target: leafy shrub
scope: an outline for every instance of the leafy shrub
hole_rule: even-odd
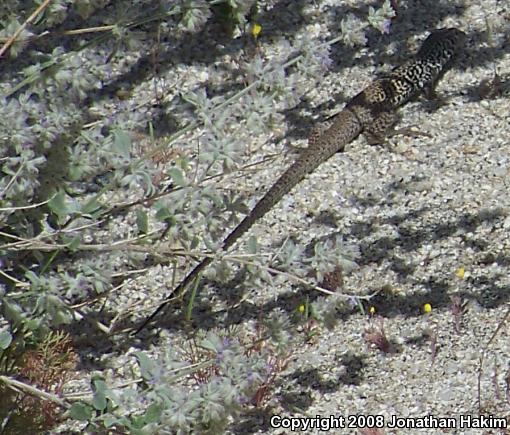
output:
[[[215,249],[223,238],[225,225],[232,226],[247,209],[239,192],[227,192],[210,181],[242,168],[254,139],[269,134],[282,120],[281,111],[293,107],[312,81],[319,80],[330,64],[328,43],[320,45],[308,38],[280,41],[281,49],[268,60],[253,47],[258,41],[247,42],[246,56],[240,56],[238,75],[230,79],[231,91],[206,92],[204,87],[181,89],[159,88],[160,52],[185,48],[190,34],[200,37],[205,28],[220,23],[233,37],[244,33],[259,14],[257,0],[188,0],[153,2],[92,0],[37,2],[5,0],[0,11],[0,41],[4,42],[0,88],[0,172],[0,298],[1,304],[0,355],[4,373],[15,374],[40,387],[58,393],[74,358],[71,343],[56,331],[99,311],[99,300],[108,300],[108,291],[141,268],[148,257],[158,257],[159,241],[176,248],[164,253],[164,264],[202,248]],[[284,369],[290,351],[289,324],[282,312],[275,312],[258,342],[268,346],[258,348],[221,334],[200,336],[194,352],[201,369],[190,372],[202,378],[188,398],[189,387],[175,384],[174,371],[182,367],[182,360],[171,354],[154,359],[140,352],[137,356],[143,382],[115,392],[101,377],[92,378],[93,401],[74,403],[68,415],[95,427],[123,427],[135,433],[164,427],[179,430],[217,431],[248,404],[262,405],[266,401],[279,372]],[[313,253],[306,254],[303,245],[286,244],[270,265],[258,256],[256,239],[247,245],[255,257],[246,265],[250,285],[277,284],[291,275],[302,282],[312,276],[320,282],[336,270],[348,271],[358,254],[339,240],[317,244]],[[362,43],[365,24],[347,18],[342,23],[346,43]],[[315,319],[332,319],[337,305],[316,301],[312,311]],[[371,10],[371,20],[387,30],[390,8],[383,12]],[[220,280],[230,276],[221,260],[209,272]],[[55,421],[56,408],[46,404],[43,427]],[[172,124],[170,137],[155,126],[160,119]],[[44,375],[40,369],[44,363],[58,367]],[[9,38],[21,29],[14,41]]]

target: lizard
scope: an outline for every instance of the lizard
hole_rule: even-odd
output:
[[[223,241],[220,249],[225,252],[260,219],[267,213],[288,193],[309,174],[335,154],[344,150],[346,145],[363,133],[370,144],[380,143],[398,121],[397,109],[423,92],[429,97],[433,96],[436,83],[458,53],[466,38],[465,33],[455,28],[443,28],[432,31],[422,44],[415,56],[385,76],[375,80],[362,91],[356,95],[345,105],[344,109],[324,123],[317,133],[310,136],[308,147],[303,150],[298,158],[280,177],[242,220]],[[173,298],[183,293],[188,285],[206,268],[214,261],[214,257],[210,256],[205,258],[194,267],[177,286],[174,290],[138,328],[135,334],[142,330]]]

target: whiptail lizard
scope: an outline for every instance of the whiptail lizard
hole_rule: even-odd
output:
[[[246,232],[300,182],[320,165],[338,152],[344,150],[345,146],[363,132],[370,143],[380,142],[398,120],[397,109],[423,92],[432,95],[435,84],[465,41],[465,33],[452,27],[433,31],[424,42],[414,58],[395,69],[388,75],[376,80],[349,101],[343,110],[328,121],[320,134],[313,135],[309,140],[309,145],[298,158],[271,187],[250,212],[224,240],[221,249],[225,252]],[[174,290],[145,321],[136,332],[141,330],[163,309],[170,300],[182,293],[191,282],[210,264],[214,261],[214,257],[206,257],[186,276]]]

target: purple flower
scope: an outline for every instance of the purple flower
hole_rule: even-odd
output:
[[[386,19],[384,22],[382,32],[384,34],[388,34],[390,33],[391,19]]]

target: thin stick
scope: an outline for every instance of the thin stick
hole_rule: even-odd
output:
[[[48,393],[28,384],[19,381],[9,377],[5,376],[0,376],[0,382],[2,382],[10,388],[15,391],[22,390],[30,394],[41,398],[47,400],[51,401],[66,409],[70,407],[70,405],[56,395]]]
[[[49,4],[52,0],[45,0],[20,27],[16,30],[12,36],[8,39],[0,50],[0,58],[6,52],[16,39],[22,32],[27,26],[28,24],[32,23],[35,19]]]

